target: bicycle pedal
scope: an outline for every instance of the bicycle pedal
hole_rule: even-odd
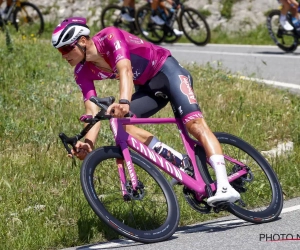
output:
[[[231,203],[227,202],[224,202],[224,201],[222,202],[217,202],[212,205],[214,205],[213,209],[215,213],[218,213],[223,210],[227,210],[228,205]]]
[[[222,202],[217,202],[213,203],[214,206],[220,208],[226,206],[230,204],[230,202],[224,201],[220,201]]]
[[[241,200],[235,201],[238,202],[239,205],[243,207],[246,207],[246,204],[242,201],[244,200],[239,199]]]

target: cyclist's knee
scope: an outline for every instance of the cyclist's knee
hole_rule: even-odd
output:
[[[186,123],[186,127],[189,133],[191,133],[194,137],[198,139],[202,137],[204,134],[208,134],[206,133],[211,131],[206,123],[204,118],[196,118]]]

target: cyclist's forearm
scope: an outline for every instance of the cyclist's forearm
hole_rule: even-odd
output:
[[[120,79],[119,88],[119,92],[120,94],[119,99],[122,99],[131,100],[131,98],[133,90],[133,76],[132,71],[131,64],[129,60],[121,60],[117,65],[118,70]]]
[[[91,147],[93,149],[94,149],[96,142],[100,129],[100,122],[99,122],[95,124],[87,134],[85,137],[84,142],[88,143]],[[87,125],[86,123],[85,127]]]

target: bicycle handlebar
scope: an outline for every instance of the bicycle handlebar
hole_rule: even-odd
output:
[[[84,122],[89,124],[80,132],[80,133],[72,137],[69,137],[63,133],[60,133],[59,136],[64,146],[68,153],[68,154],[72,155],[71,149],[70,149],[68,145],[72,146],[73,150],[75,150],[76,143],[85,136],[92,127],[98,122],[102,120],[108,120],[114,117],[111,115],[107,115],[106,112],[108,108],[115,100],[113,96],[101,98],[93,96],[88,99],[96,104],[99,108],[100,106],[100,110],[94,117],[91,115],[84,115],[80,117],[80,121]],[[123,117],[133,117],[133,113],[130,112]]]

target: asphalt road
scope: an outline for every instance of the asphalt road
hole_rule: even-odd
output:
[[[278,220],[269,223],[261,224],[255,224],[249,223],[232,216],[224,217],[220,219],[206,222],[199,224],[192,225],[178,229],[172,237],[167,241],[151,244],[145,244],[139,243],[129,240],[119,240],[72,248],[68,248],[64,250],[86,250],[109,249],[147,250],[163,250],[167,249],[178,250],[188,250],[211,249],[226,250],[230,249],[257,250],[273,250],[280,249],[291,250],[300,249],[300,228],[299,223],[300,211],[299,198],[285,201],[283,210]]]
[[[204,65],[208,63],[215,67],[222,64],[222,67],[228,69],[233,74],[239,74],[244,76],[289,84],[294,84],[296,88],[300,88],[300,71],[298,68],[300,61],[300,48],[291,54],[285,53],[275,46],[260,46],[238,45],[213,45],[209,44],[203,47],[195,46],[191,44],[176,44],[172,45],[162,45],[169,49],[177,60],[181,63],[196,63],[200,65]],[[293,85],[288,86],[292,87]]]
[[[260,249],[268,250],[281,249],[300,249],[300,228],[299,224],[300,212],[300,198],[285,201],[283,211],[278,220],[270,223],[262,224],[253,224],[240,220],[235,217],[231,216],[199,224],[189,226],[182,228],[178,228],[177,232],[167,241],[153,244],[143,244],[134,242],[130,240],[120,240],[70,248],[64,250],[120,249],[141,250],[159,250],[170,249],[174,250],[205,249],[241,249],[245,250]],[[227,69],[234,75],[239,75],[259,79],[263,79],[266,83],[300,91],[300,70],[298,70],[300,50],[292,54],[285,54],[281,50],[274,46],[244,46],[222,45],[208,45],[204,47],[198,47],[193,45],[179,44],[174,45],[162,45],[168,48],[180,63],[195,63],[202,65],[209,63],[216,67],[221,64],[223,68]]]

